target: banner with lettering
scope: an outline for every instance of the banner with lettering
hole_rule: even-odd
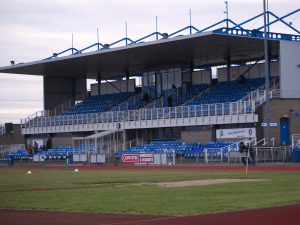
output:
[[[122,153],[121,156],[122,163],[154,163],[154,154],[152,153]]]
[[[238,128],[234,129],[217,129],[216,132],[216,137],[217,139],[224,138],[243,138],[252,137],[256,137],[256,128]]]

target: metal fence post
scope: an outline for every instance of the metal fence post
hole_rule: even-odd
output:
[[[285,162],[284,152],[285,151],[282,151],[283,155],[283,165],[284,167],[285,163],[284,160]]]
[[[108,151],[108,165],[110,165],[110,151]]]
[[[181,166],[182,164],[182,152],[180,150],[181,162]]]
[[[266,166],[265,155],[265,149],[264,152],[264,166]]]
[[[160,157],[160,163],[162,167],[162,158],[161,153],[159,153]]]

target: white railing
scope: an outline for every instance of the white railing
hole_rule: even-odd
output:
[[[292,148],[296,148],[300,149],[300,134],[293,134],[291,135],[292,139]]]
[[[111,145],[110,141],[107,141],[102,143],[98,143],[96,147],[95,144],[87,144],[86,148],[84,143],[82,148],[79,141],[79,145],[75,146],[73,146],[73,154],[85,154],[89,152],[95,154],[101,154],[114,153],[118,151],[122,151],[125,149],[130,149],[131,147],[135,147],[139,145],[144,143],[144,140],[140,138],[123,143],[122,143],[115,145]]]
[[[258,99],[264,100],[265,102],[266,90],[266,84],[264,84],[258,88],[254,90],[250,93],[239,100],[238,103],[239,105],[239,102],[246,102],[248,107],[255,107],[257,106],[256,103]],[[276,84],[276,77],[273,78],[273,79],[269,81],[269,87],[274,89]],[[273,93],[274,90],[273,90],[269,92],[272,93]],[[271,93],[271,95],[272,97],[269,98],[275,97],[275,94],[273,97]],[[260,104],[262,104],[261,102]]]
[[[259,143],[263,142],[261,145],[263,146],[267,144],[268,144],[267,139],[266,138],[260,139],[262,140],[257,141],[257,138],[252,139],[254,140],[254,142],[253,146],[257,146]],[[275,138],[270,139],[271,143],[272,142],[274,148],[275,142]]]
[[[23,150],[25,149],[25,145],[23,144],[15,144],[11,145],[0,145],[0,154],[2,159],[4,158],[4,154],[10,154],[12,152],[17,152],[19,150]]]
[[[39,111],[33,114],[26,118],[28,122],[33,119],[35,119],[41,117],[58,116],[62,114],[63,112],[67,112],[70,108],[74,107],[78,104],[82,103],[85,100],[90,96],[90,92],[88,91],[87,91],[79,94],[65,102],[51,110],[47,110]]]
[[[255,107],[263,103],[266,99],[265,85],[263,85],[238,101],[236,102],[220,103],[196,105],[172,107],[156,107],[159,105],[163,106],[163,98],[158,99],[145,109],[134,110],[116,111],[105,112],[101,113],[69,115],[61,116],[49,116],[40,117],[36,116],[32,120],[31,117],[21,120],[21,124],[22,128],[46,127],[51,126],[77,125],[82,124],[108,123],[115,122],[120,122],[163,119],[184,118],[220,116],[226,116],[252,114],[255,112]],[[268,93],[270,98],[281,98],[281,90],[274,89]],[[271,80],[269,85],[275,86],[275,78]],[[178,89],[173,89],[174,91],[173,95],[175,96]]]
[[[182,87],[175,89],[170,89],[168,93],[167,92],[164,96],[160,96],[160,98],[156,100],[155,100],[147,106],[146,105],[146,109],[163,108],[164,106],[164,101],[167,100],[169,94],[171,94],[172,98],[177,97],[178,97],[181,92],[182,92],[184,88],[182,85]]]
[[[125,100],[125,102],[121,103],[116,106],[114,106],[112,107],[112,111],[122,111],[122,107],[124,106],[128,107],[126,108],[128,109],[130,105],[131,100],[132,101],[134,105],[142,99],[143,97],[144,92],[141,92]]]
[[[275,89],[269,92],[269,97],[270,99],[275,98],[281,98],[281,90],[277,89]],[[264,91],[264,93],[261,97],[254,101],[253,102],[255,106],[258,106],[262,104],[266,101],[266,94]]]
[[[132,147],[137,147],[139,145],[144,143],[144,140],[140,138],[136,139],[117,145],[111,146],[105,149],[102,150],[110,154],[115,154],[113,153],[124,151],[122,150],[130,149]]]
[[[104,123],[119,122],[136,121],[149,120],[181,118],[192,118],[222,116],[227,116],[253,114],[254,112],[254,107],[250,107],[246,105],[246,102],[239,102],[239,105],[235,102],[231,102],[229,103],[222,103],[208,104],[172,107],[160,108],[147,109],[131,110],[110,112],[106,112],[99,114],[94,113],[92,114],[66,115],[62,116],[44,117],[40,117],[29,120],[30,119],[21,120],[21,124],[22,128],[32,128],[38,127],[59,126],[70,125],[91,124]]]

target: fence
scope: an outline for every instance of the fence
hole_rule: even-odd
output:
[[[67,101],[58,106],[51,110],[47,110],[39,111],[29,116],[28,118],[21,120],[22,127],[27,127],[34,123],[37,119],[45,117],[58,116],[67,111],[71,108],[76,106],[76,105],[81,103],[85,100],[89,98],[91,92],[87,91],[79,94]],[[24,121],[23,125],[22,122],[22,121]]]
[[[295,148],[296,148],[300,149],[300,134],[292,134],[292,147]]]
[[[99,145],[87,146],[88,148],[87,150],[80,148],[73,147],[73,161],[82,162],[87,162],[88,164],[97,163],[105,163],[105,162],[109,165],[113,164],[114,162],[115,153],[118,152],[122,152],[123,150],[132,148],[144,143],[143,139],[136,139],[127,142],[112,146],[108,140],[108,142],[104,142]]]
[[[154,153],[155,162],[153,163],[136,164],[130,163],[122,163],[121,158],[121,153],[113,154],[112,150],[107,149],[105,152],[98,153],[96,154],[91,151],[84,154],[73,154],[70,162],[93,165],[114,165],[115,155],[117,159],[116,161],[118,165],[126,166],[129,165],[166,166],[168,165],[177,166],[228,166],[243,165],[242,161],[240,156],[236,156],[237,151],[223,151],[220,149],[213,149],[205,150],[202,152],[196,152],[192,153],[186,152],[167,150],[160,153]],[[254,161],[256,166],[300,166],[299,151],[295,151],[289,147],[255,147],[253,148],[256,153],[255,157],[250,161]],[[56,161],[53,161],[54,164],[64,163],[65,160],[61,161],[56,157]],[[41,160],[34,160],[35,164],[41,165]],[[22,159],[14,160],[22,164]],[[138,143],[131,142],[132,145],[138,145]],[[48,160],[48,164],[50,164],[50,160]],[[127,143],[128,147],[131,144]],[[251,166],[252,162],[248,165]],[[15,165],[19,165],[16,162]]]

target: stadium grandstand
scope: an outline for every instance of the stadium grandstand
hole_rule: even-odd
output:
[[[245,24],[258,16],[239,24],[227,19],[201,30],[193,26],[188,26],[171,34],[156,32],[135,41],[127,38],[108,44],[97,43],[81,50],[71,48],[39,61],[12,65],[0,68],[0,73],[9,73],[44,76],[44,110],[22,119],[20,123],[21,132],[24,137],[26,148],[10,150],[2,154],[3,159],[28,157],[27,145],[38,144],[38,150],[32,154],[34,161],[42,161],[41,157],[54,156],[60,157],[73,155],[69,162],[98,163],[113,163],[114,159],[120,160],[122,153],[153,153],[160,156],[154,160],[158,164],[167,164],[169,159],[202,160],[212,157],[218,158],[222,161],[228,152],[237,151],[239,147],[239,142],[250,138],[254,145],[266,145],[291,147],[294,141],[291,135],[300,133],[300,118],[300,32],[291,25],[286,23],[283,19],[300,11],[299,9],[280,17],[268,11],[269,16],[274,15],[275,19],[267,24],[268,27],[277,22],[282,22],[294,30],[296,34],[275,33],[268,31],[267,36],[268,68],[266,72],[263,26],[251,30],[243,29]],[[92,84],[88,92],[86,88],[86,79],[96,79],[98,83]],[[227,27],[213,29],[217,25],[227,21]],[[145,42],[148,36],[154,36],[157,40]],[[85,51],[94,46],[98,46],[98,50],[90,52]],[[267,137],[267,126],[271,126],[269,143]],[[125,40],[126,44],[120,47],[113,46]],[[140,77],[142,82],[138,87],[135,77]],[[59,56],[67,51],[72,52],[70,56]],[[212,76],[212,68],[216,68],[217,77]],[[186,35],[180,35],[183,30],[191,31]],[[4,128],[0,126],[0,135],[4,135]],[[268,112],[270,117],[270,123],[266,125]],[[167,157],[162,159],[161,154]]]

